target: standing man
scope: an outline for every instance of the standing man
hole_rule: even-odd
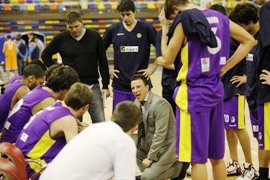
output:
[[[17,50],[16,43],[13,41],[12,40],[10,35],[7,35],[6,40],[3,46],[3,53],[5,56],[5,69],[7,73],[7,81],[11,80],[10,79],[10,71],[14,71],[15,75],[17,74],[17,68],[18,70],[17,61]]]
[[[174,113],[170,104],[163,98],[154,94],[149,91],[149,85],[146,77],[140,74],[135,74],[131,79],[131,86],[132,92],[136,98],[134,102],[137,106],[141,108],[143,116],[143,120],[139,126],[138,130],[137,153],[138,165],[142,172],[141,179],[144,180],[150,179],[152,180],[161,179],[159,180],[169,179],[173,178],[184,179],[185,175],[186,169],[185,169],[182,177],[178,177],[183,174],[181,174],[182,163],[177,161],[175,148],[176,144],[175,135],[175,118]]]
[[[160,15],[160,20],[162,24],[162,53],[163,61],[159,64],[170,65],[175,61],[181,64],[177,76],[178,85],[175,90],[175,100],[177,105],[176,116],[177,152],[179,161],[192,163],[192,179],[199,180],[208,179],[206,165],[207,159],[209,158],[213,167],[213,173],[214,179],[225,180],[226,178],[225,164],[223,160],[225,148],[223,113],[223,86],[219,76],[224,74],[247,55],[256,42],[244,29],[232,22],[224,15],[218,12],[208,9],[202,9],[187,0],[166,0],[164,10]],[[236,51],[236,53],[229,59],[229,52],[230,34],[235,39],[242,43]],[[173,23],[169,28],[169,24],[168,20],[176,11],[181,13],[176,15]],[[175,59],[179,53],[181,58]]]
[[[83,22],[82,18],[78,12],[72,11],[67,13],[65,19],[66,25],[68,30],[64,32],[57,35],[44,50],[41,57],[46,66],[50,66],[55,63],[52,59],[52,56],[57,53],[61,54],[63,64],[67,65],[75,69],[79,76],[81,82],[89,85],[92,89],[94,95],[93,101],[89,110],[93,123],[105,121],[103,97],[108,97],[110,94],[108,87],[109,83],[109,77],[108,64],[106,56],[106,52],[101,38],[99,34],[93,30],[89,30],[83,27]],[[100,88],[98,78],[99,80],[99,71],[102,78],[102,82],[103,86],[101,92]]]
[[[21,76],[23,72],[23,70],[26,66],[27,65],[27,61],[28,51],[27,46],[25,42],[22,38],[21,34],[17,34],[16,38],[17,54],[17,56],[18,72]]]
[[[112,116],[112,121],[104,122],[91,125],[70,141],[49,165],[41,176],[41,179],[49,180],[68,179],[85,179],[106,180],[110,179],[123,180],[135,180],[136,160],[136,147],[134,142],[130,136],[137,130],[139,122],[141,121],[141,113],[138,107],[132,102],[126,102],[128,101],[117,104]]]
[[[239,174],[241,171],[238,161],[237,146],[238,138],[241,145],[245,159],[245,163],[243,165],[243,171],[239,179],[256,178],[258,174],[252,163],[251,150],[250,138],[245,126],[245,96],[246,96],[249,107],[253,133],[256,134],[256,126],[258,127],[256,106],[254,103],[254,97],[256,85],[257,83],[255,79],[258,79],[258,74],[256,73],[258,54],[256,45],[249,53],[246,58],[230,70],[223,76],[224,91],[224,116],[226,133],[231,160],[227,168],[227,175]],[[242,4],[238,4],[229,15],[230,20],[231,20],[242,27],[256,39],[258,39],[259,33],[258,10],[252,3],[244,3]],[[233,54],[239,45],[238,41],[232,40],[230,47],[230,54]],[[247,86],[245,85],[247,78],[248,80]]]
[[[258,136],[259,144],[259,177],[256,179],[262,180],[267,179],[269,174],[270,154],[270,131],[269,127],[270,117],[270,87],[267,81],[267,75],[269,78],[270,64],[270,38],[269,34],[270,24],[269,25],[270,19],[270,1],[266,0],[255,0],[256,4],[262,5],[259,14],[260,34],[261,40],[259,43],[259,51],[260,55],[258,64],[258,68],[257,72],[260,74],[258,83],[257,102],[259,130]]]
[[[130,79],[134,74],[138,73],[142,73],[149,78],[155,70],[156,66],[149,66],[150,50],[150,45],[155,45],[156,30],[147,23],[138,21],[135,18],[135,5],[133,0],[120,0],[117,9],[119,12],[123,21],[119,23],[113,25],[107,29],[103,37],[104,44],[106,49],[113,43],[114,55],[114,69],[110,70],[110,76],[113,81],[113,109],[115,108],[116,104],[122,101],[127,100],[134,101],[135,97],[133,95],[131,91],[130,83]]]

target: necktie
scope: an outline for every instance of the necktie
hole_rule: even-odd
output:
[[[142,120],[139,125],[138,128],[138,142],[137,147],[140,147],[141,141],[144,136],[145,138],[145,129],[144,125],[143,120]],[[142,107],[144,103],[143,101],[140,106],[141,112],[143,114],[142,108],[144,107]]]

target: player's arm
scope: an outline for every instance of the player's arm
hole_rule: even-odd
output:
[[[231,36],[231,37],[241,43],[238,47],[234,54],[230,57],[226,64],[225,64],[221,70],[221,76],[222,76],[233,67],[238,63],[245,58],[250,51],[257,43],[255,39],[246,31],[240,26],[235,23],[231,21],[230,20],[229,25]]]
[[[64,136],[66,140],[66,142],[68,142],[74,137],[78,134],[78,127],[76,119],[73,116],[69,115],[67,116],[65,116],[58,119],[53,122],[50,127],[50,133],[53,139],[54,137],[54,139]]]
[[[52,58],[53,55],[59,52],[58,51],[57,39],[55,36],[52,41],[49,43],[47,47],[45,47],[41,55],[41,58],[44,64],[48,67],[49,67],[54,64],[55,64],[55,62]]]

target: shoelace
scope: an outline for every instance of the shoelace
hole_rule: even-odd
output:
[[[248,172],[250,170],[245,168],[241,176],[242,177],[244,178]]]
[[[230,166],[234,167],[234,163],[228,163],[230,164],[226,167],[229,168]]]

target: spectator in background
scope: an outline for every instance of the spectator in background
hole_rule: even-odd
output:
[[[94,124],[84,130],[70,141],[49,165],[41,176],[40,180],[47,179],[53,180],[66,179],[84,179],[107,180],[111,179],[122,180],[135,180],[136,160],[136,147],[134,142],[130,136],[137,130],[139,122],[141,121],[141,113],[138,107],[132,102],[125,101],[118,104],[115,109],[112,116],[111,121]]]
[[[32,60],[39,60],[40,56],[40,50],[37,42],[37,38],[35,37],[33,37],[29,42],[28,47],[29,49],[28,60],[29,64]]]
[[[94,94],[94,98],[91,107],[89,111],[93,123],[105,121],[103,98],[107,98],[110,94],[108,87],[109,83],[109,75],[108,64],[105,50],[104,45],[100,36],[96,31],[86,29],[83,25],[83,20],[80,14],[76,11],[72,11],[67,13],[65,18],[66,26],[68,30],[57,35],[53,39],[44,50],[41,57],[45,65],[49,67],[55,63],[52,59],[52,56],[57,53],[61,55],[63,64],[71,67],[75,69],[79,76],[81,82],[86,84],[90,86]],[[101,75],[103,87],[101,93],[99,82],[99,71]]]
[[[26,66],[27,64],[28,50],[27,46],[25,42],[22,38],[21,34],[17,34],[16,38],[17,54],[17,56],[18,72],[21,76],[23,72],[23,70]]]
[[[134,101],[135,98],[131,91],[130,83],[130,79],[134,74],[138,73],[142,73],[148,78],[152,75],[156,68],[156,65],[149,67],[150,49],[151,44],[155,46],[156,36],[156,30],[147,23],[135,20],[135,5],[133,0],[120,0],[117,9],[122,17],[122,22],[113,25],[108,28],[105,33],[103,39],[106,50],[112,43],[114,51],[114,69],[110,69],[110,76],[113,81],[112,83],[113,89],[113,108],[120,102],[126,100]]]
[[[28,35],[28,42],[32,42],[30,41],[34,38],[36,38],[36,40],[39,50],[39,55],[41,55],[45,47],[44,43],[38,38],[35,36],[33,32],[30,32]],[[39,58],[41,57],[37,58],[37,59],[41,59]]]
[[[13,41],[12,40],[10,35],[7,35],[6,40],[3,46],[3,53],[5,56],[5,69],[7,73],[7,81],[11,80],[10,79],[10,72],[13,71],[17,76],[17,71],[18,67],[17,62],[17,50],[16,43]]]
[[[76,118],[81,117],[88,109],[91,102],[93,98],[93,94],[91,90],[87,85],[80,83],[76,83],[71,86],[69,91],[63,102],[59,101],[55,105],[48,107],[34,115],[25,126],[19,136],[15,144],[22,152],[25,158],[40,162],[43,166],[51,162],[54,158],[70,140],[78,134],[80,128]],[[40,166],[30,162],[27,165],[27,170],[28,178],[31,178],[32,175],[39,170]]]

